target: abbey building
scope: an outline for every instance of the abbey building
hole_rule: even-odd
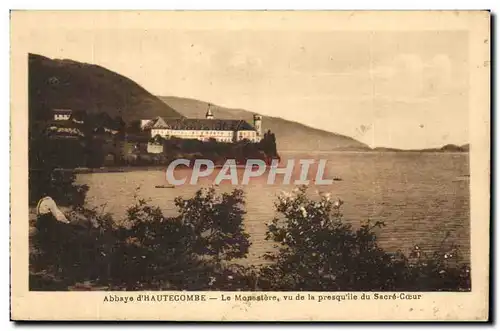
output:
[[[151,120],[141,120],[141,129],[151,131],[151,137],[160,136],[164,138],[175,137],[183,139],[197,139],[203,141],[207,141],[211,139],[221,142],[235,142],[247,139],[252,142],[259,142],[262,138],[262,117],[259,115],[253,115],[253,126],[244,120],[222,119],[216,119],[213,114],[210,105],[209,106],[204,119],[187,118],[166,120],[161,117],[157,117]]]

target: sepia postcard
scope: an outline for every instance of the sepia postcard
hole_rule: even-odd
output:
[[[18,321],[106,321],[485,321],[489,320],[490,220],[490,11],[11,11],[11,319]]]

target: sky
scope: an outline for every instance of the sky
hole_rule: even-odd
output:
[[[193,98],[232,108],[238,108],[296,121],[314,127],[350,136],[373,147],[380,146],[407,149],[437,147],[451,143],[458,145],[468,143],[469,88],[467,32],[458,30],[438,31],[336,31],[248,30],[125,29],[84,29],[33,30],[30,36],[30,52],[53,58],[64,58],[100,65],[130,78],[155,95]]]

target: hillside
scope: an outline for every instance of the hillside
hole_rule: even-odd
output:
[[[344,150],[369,150],[368,146],[352,138],[322,130],[309,127],[305,125],[275,117],[263,116],[263,130],[270,130],[276,135],[278,151],[292,150],[301,151],[321,151]],[[184,116],[191,118],[204,118],[208,106],[207,102],[192,99],[175,97],[163,97],[158,97],[171,107],[175,109]],[[243,119],[253,124],[253,112],[240,109],[235,109],[225,108],[213,105],[212,110],[214,114],[215,118],[226,119]]]
[[[57,108],[66,108],[94,113],[104,112],[113,117],[120,116],[127,122],[141,118],[152,118],[156,116],[162,116],[166,118],[181,117],[177,112],[133,81],[121,75],[99,66],[69,60],[51,59],[35,54],[29,54],[29,101],[30,115],[40,118],[46,117],[50,109]]]

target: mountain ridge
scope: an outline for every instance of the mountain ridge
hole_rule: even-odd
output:
[[[262,116],[262,123],[263,131],[271,130],[276,135],[277,139],[278,150],[282,151],[291,150],[301,150],[308,151],[312,150],[321,151],[344,150],[370,150],[369,146],[350,137],[320,129],[311,127],[304,124],[276,117],[258,114]],[[158,96],[159,99],[163,101],[186,117],[193,118],[204,118],[209,103],[205,101],[183,97],[169,96]],[[237,108],[227,108],[210,103],[215,118],[228,119],[243,119],[253,124],[253,114],[259,113]]]
[[[69,59],[52,59],[38,54],[28,53],[29,72],[29,110],[30,122],[39,119],[49,119],[51,115],[50,110],[59,108],[85,111],[89,113],[105,113],[113,118],[120,117],[128,123],[142,119],[149,119],[160,116],[166,119],[179,118],[204,118],[209,102],[189,98],[172,96],[155,96],[134,81],[120,74],[98,65],[80,62]],[[373,148],[350,137],[281,118],[260,114],[263,118],[263,131],[271,130],[276,136],[279,151],[382,151],[387,150],[396,151],[408,151],[392,148]],[[254,113],[243,109],[215,106],[213,110],[215,117],[229,119],[242,119],[252,123]],[[450,145],[440,148],[416,150],[410,151],[432,151],[437,152],[468,151],[468,146]]]
[[[260,114],[263,118],[263,125],[264,130],[269,129],[276,134],[278,146],[279,150],[285,151],[289,150],[298,151],[340,151],[379,152],[469,152],[469,144],[462,145],[448,144],[441,147],[433,148],[411,149],[405,149],[386,147],[376,147],[372,148],[365,144],[347,136],[332,132],[308,126],[304,124],[284,119],[279,117],[274,117]],[[180,112],[183,116],[197,118],[204,118],[208,105],[212,105],[212,111],[216,117],[227,119],[243,119],[252,123],[253,115],[258,113],[238,108],[229,108],[220,106],[204,101],[191,98],[172,96],[158,96],[159,99],[165,102],[170,106]],[[315,134],[324,135],[326,141],[318,146],[314,149],[309,145],[302,143],[303,139],[296,139],[292,138],[299,132],[293,130],[293,137],[290,131],[285,131],[280,128],[275,127],[276,122],[285,123],[294,128],[305,130],[307,135],[306,139],[318,139]],[[329,145],[327,139],[334,139],[333,145]],[[294,142],[289,144],[286,140],[289,136]],[[344,142],[339,145],[338,141]],[[268,124],[271,119],[271,125]]]

